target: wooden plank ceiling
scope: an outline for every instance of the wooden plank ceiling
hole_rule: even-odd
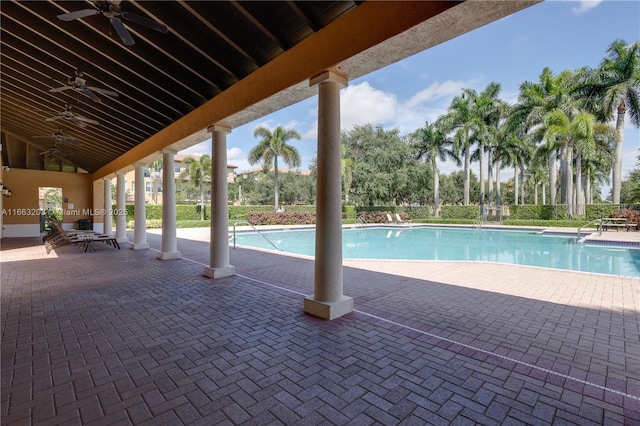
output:
[[[15,168],[43,169],[44,159],[58,161],[91,173],[107,164],[214,97],[361,3],[357,1],[153,1],[112,1],[3,1],[0,10],[0,82],[2,146],[3,164]]]

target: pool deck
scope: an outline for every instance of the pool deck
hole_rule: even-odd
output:
[[[310,425],[319,424],[578,424],[640,424],[640,279],[490,263],[344,260],[344,293],[354,298],[356,311],[334,321],[321,320],[302,313],[302,297],[313,292],[313,261],[307,258],[239,248],[229,250],[237,275],[215,281],[201,275],[208,260],[209,229],[178,229],[180,259],[164,261],[156,259],[162,236],[149,229],[150,250],[128,250],[99,245],[95,253],[81,253],[69,245],[47,255],[38,238],[2,239],[0,258],[2,284],[1,419],[2,425],[256,424]],[[606,231],[594,239],[639,242],[640,232]]]

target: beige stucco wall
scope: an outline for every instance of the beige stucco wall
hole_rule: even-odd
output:
[[[95,219],[91,216],[83,213],[93,210],[93,187],[90,174],[85,174],[24,169],[12,169],[2,174],[3,185],[11,189],[12,195],[8,197],[3,197],[2,208],[3,219],[2,224],[4,228],[3,236],[32,236],[36,225],[39,226],[39,186],[62,188],[62,197],[67,199],[68,203],[63,203],[63,210],[67,213],[63,217],[63,224],[75,224],[80,219]],[[73,210],[68,208],[73,206]]]

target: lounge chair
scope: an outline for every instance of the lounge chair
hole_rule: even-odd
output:
[[[56,248],[71,244],[78,245],[85,252],[90,250],[95,251],[95,249],[92,245],[92,243],[98,241],[114,247],[120,249],[119,243],[118,243],[116,238],[105,234],[98,234],[92,231],[87,231],[75,233],[72,231],[69,233],[62,228],[62,224],[55,219],[50,221],[52,227],[48,234],[43,237],[43,240],[47,253]]]
[[[411,223],[411,220],[403,220],[399,214],[397,212],[395,215],[397,223],[403,223],[401,224]]]
[[[395,223],[390,213],[387,213],[386,215],[388,223]]]

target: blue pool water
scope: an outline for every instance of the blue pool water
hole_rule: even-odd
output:
[[[417,227],[403,229],[386,227],[345,229],[343,233],[343,257],[354,259],[450,260],[467,261],[486,261],[624,276],[640,277],[640,248],[578,243],[576,236],[561,236],[522,231]],[[301,230],[263,231],[263,235],[267,237],[280,249],[285,252],[313,256],[315,252],[315,229]],[[236,244],[273,250],[273,246],[258,233],[237,233]]]

